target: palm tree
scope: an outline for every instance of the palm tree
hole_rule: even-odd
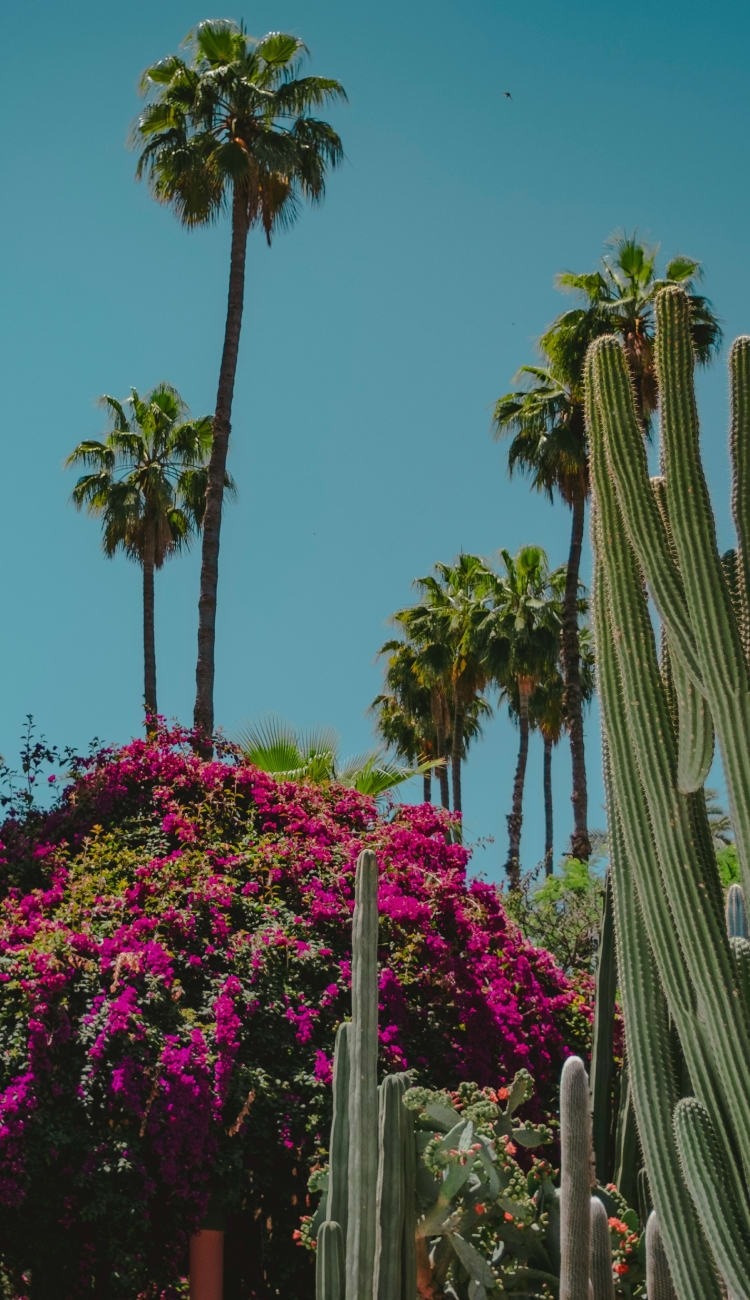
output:
[[[324,196],[327,171],[343,159],[341,140],[331,126],[311,115],[311,110],[346,96],[338,81],[316,76],[299,77],[300,63],[307,50],[300,38],[275,31],[256,41],[234,22],[220,20],[201,22],[185,39],[186,57],[171,55],[148,68],[141,78],[141,90],[150,99],[136,123],[133,140],[141,149],[136,176],[147,179],[155,199],[173,207],[183,226],[194,227],[211,223],[227,210],[231,211],[231,245],[228,301],[208,475],[203,536],[194,722],[204,750],[210,751],[214,722],[213,698],[216,606],[221,515],[243,306],[247,238],[251,227],[261,227],[269,244],[275,231],[292,223],[303,199],[318,203]]]
[[[658,249],[645,246],[635,235],[613,238],[598,270],[587,274],[562,273],[557,279],[558,287],[581,294],[585,303],[558,316],[539,341],[542,365],[520,368],[526,386],[501,396],[494,409],[495,437],[511,436],[508,462],[511,475],[517,468],[531,476],[532,487],[553,499],[557,493],[573,512],[562,620],[562,665],[565,682],[565,712],[571,748],[573,824],[570,854],[587,861],[590,850],[577,601],[586,504],[589,490],[587,447],[584,414],[583,369],[587,348],[593,339],[605,333],[619,333],[629,355],[639,408],[647,426],[657,404],[653,358],[654,321],[653,304],[658,289],[669,283],[681,283],[690,295],[696,356],[700,364],[707,364],[721,343],[721,330],[708,300],[693,291],[702,271],[697,260],[681,257],[671,259],[661,280],[655,274]]]
[[[154,574],[171,554],[188,545],[200,528],[204,512],[208,462],[212,439],[210,416],[192,419],[178,391],[163,382],[141,398],[134,388],[124,403],[105,393],[98,402],[108,412],[112,427],[102,440],[85,440],[79,443],[67,459],[66,466],[85,465],[91,470],[78,479],[71,495],[74,505],[102,518],[104,552],[111,558],[119,549],[142,566],[143,579],[144,702],[148,726],[157,713],[154,613]]]
[[[529,378],[530,387],[505,394],[496,404],[494,414],[495,437],[512,435],[508,456],[509,474],[518,469],[530,475],[532,487],[554,501],[557,493],[571,510],[571,529],[562,612],[561,655],[565,688],[564,709],[570,738],[574,827],[571,839],[571,855],[587,861],[590,851],[578,616],[579,577],[589,483],[584,411],[582,356],[568,355],[552,336],[543,354],[546,366],[523,366],[519,374]]]
[[[382,647],[378,655],[388,655],[385,673],[385,691],[376,697],[369,709],[376,719],[376,730],[383,741],[409,765],[425,757],[438,758],[436,730],[433,715],[431,690],[419,679],[417,654],[413,648],[403,641],[391,640]],[[425,802],[430,802],[432,771],[428,770],[423,775],[423,794]]]
[[[369,708],[376,718],[376,730],[385,743],[408,764],[412,765],[425,758],[433,758],[441,781],[441,794],[444,807],[449,807],[448,779],[444,753],[451,751],[450,712],[445,695],[436,681],[432,687],[425,685],[418,651],[406,642],[392,639],[381,648],[380,655],[389,655],[385,671],[385,692],[377,696]],[[464,741],[462,755],[464,760],[471,741],[481,734],[482,719],[491,714],[491,709],[484,697],[478,696],[467,711],[464,722]],[[423,776],[424,802],[430,802],[432,770],[426,770]],[[439,756],[438,730],[442,737],[442,752]],[[436,726],[436,717],[442,720],[442,727]]]
[[[708,299],[696,292],[696,285],[702,275],[701,262],[685,256],[677,256],[668,263],[663,278],[655,274],[659,245],[647,246],[635,232],[631,235],[615,235],[609,240],[599,268],[589,273],[561,272],[556,281],[559,288],[576,293],[584,299],[582,305],[559,315],[542,340],[542,346],[550,333],[579,356],[582,344],[586,348],[592,338],[612,333],[621,337],[629,364],[640,414],[647,430],[659,403],[654,357],[655,316],[654,305],[657,293],[668,284],[680,284],[689,296],[692,321],[692,334],[695,356],[698,364],[707,365],[720,348],[722,335],[720,326]]]
[[[543,792],[545,815],[545,847],[543,863],[546,877],[553,873],[554,828],[552,790],[552,754],[567,726],[564,707],[565,687],[560,662],[552,666],[549,673],[537,684],[530,701],[530,725],[533,730],[538,730],[542,738],[544,748],[543,763]],[[581,667],[581,684],[584,705],[591,701],[594,689],[594,664],[593,645],[589,627],[585,626],[580,629]]]
[[[445,691],[452,699],[451,736],[451,768],[453,811],[462,812],[461,765],[465,748],[467,715],[495,672],[499,672],[502,655],[502,644],[494,635],[494,626],[487,620],[488,604],[495,579],[483,560],[473,555],[461,554],[453,565],[435,564],[435,574],[416,579],[414,584],[423,596],[423,603],[397,612],[394,619],[404,630],[408,638],[428,659],[434,672],[445,683]]]
[[[561,616],[561,587],[565,577],[564,569],[550,573],[546,553],[538,546],[521,547],[514,558],[505,548],[500,552],[505,572],[499,579],[498,594],[491,617],[496,625],[495,636],[506,643],[503,667],[495,678],[503,696],[509,700],[517,713],[519,728],[519,748],[514,780],[511,812],[508,816],[509,850],[505,867],[512,889],[520,885],[520,845],[524,786],[528,754],[532,698],[537,686],[551,675],[559,655]]]
[[[336,732],[329,728],[302,733],[278,718],[272,716],[244,729],[238,736],[237,747],[244,760],[280,780],[326,786],[333,783],[347,787],[378,799],[399,785],[431,769],[434,764],[429,760],[405,767],[395,762],[381,749],[371,751],[342,760],[339,753],[340,743]]]

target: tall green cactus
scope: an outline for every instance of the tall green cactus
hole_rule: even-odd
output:
[[[596,341],[587,360],[587,409],[594,494],[595,621],[606,752],[618,958],[634,1104],[651,1188],[670,1267],[680,1300],[702,1300],[719,1295],[716,1268],[733,1288],[750,1249],[750,1088],[750,1005],[743,940],[727,936],[722,894],[701,795],[715,731],[726,778],[743,886],[750,886],[750,680],[746,661],[750,526],[750,339],[739,340],[732,352],[732,452],[735,470],[733,506],[739,546],[731,594],[716,544],[715,529],[698,450],[689,302],[683,291],[670,286],[657,296],[657,362],[661,409],[663,487],[652,489],[625,356],[614,337]],[[716,1228],[722,1209],[720,1190],[708,1172],[700,1187],[688,1176],[693,1201],[687,1205],[675,1157],[678,1151],[686,1170],[696,1169],[697,1152],[722,1171],[723,1199],[732,1203],[732,1243]],[[682,1078],[669,1046],[669,1022],[675,1027],[696,1102],[680,1101]],[[652,595],[664,630],[669,672],[660,670],[645,588]]]
[[[560,1139],[561,1161],[560,1184],[560,1300],[589,1300],[591,1221],[590,1201],[593,1176],[591,1122],[588,1078],[582,1061],[577,1057],[569,1057],[563,1067],[560,1089]]]
[[[406,1074],[388,1075],[377,1088],[377,1031],[378,985],[377,954],[378,916],[377,902],[378,876],[375,854],[365,850],[358,859],[355,882],[355,904],[352,928],[352,1020],[339,1026],[336,1038],[333,1079],[333,1112],[325,1221],[318,1230],[316,1300],[413,1300],[416,1292],[416,1154],[413,1116],[402,1103],[410,1080]]]
[[[654,1210],[649,1215],[646,1228],[646,1276],[648,1300],[677,1300],[673,1286],[658,1224],[658,1216]]]
[[[733,938],[748,939],[748,927],[742,887],[735,883],[728,888],[726,903],[726,918],[727,930],[730,940]]]
[[[591,1235],[591,1284],[594,1300],[615,1300],[613,1266],[609,1223],[606,1209],[601,1200],[594,1196],[590,1201]]]

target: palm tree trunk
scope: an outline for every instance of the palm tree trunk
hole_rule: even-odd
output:
[[[152,733],[157,712],[154,594],[154,569],[153,544],[147,544],[144,550],[142,565],[143,573],[143,638],[144,660],[144,704],[147,733]]]
[[[543,733],[544,754],[543,771],[544,805],[545,811],[545,844],[544,865],[545,875],[550,876],[553,871],[553,813],[551,772],[553,743],[551,737]]]
[[[213,441],[207,476],[206,505],[203,527],[199,607],[198,648],[194,721],[199,751],[210,757],[214,724],[215,631],[220,530],[233,397],[243,310],[246,250],[248,233],[247,199],[243,190],[235,185],[233,197],[229,288],[224,340],[213,425]]]
[[[437,690],[433,688],[431,703],[432,714],[435,731],[437,757],[444,760],[447,758],[445,728],[445,707],[443,698]],[[446,809],[450,808],[448,773],[446,763],[444,762],[437,768],[439,784],[441,805]]]
[[[423,773],[423,803],[431,803],[432,791],[432,786],[431,771]]]
[[[451,763],[453,810],[460,813],[462,810],[461,767],[463,744],[464,716],[464,710],[456,703],[454,710],[454,715],[452,732]]]
[[[565,682],[564,709],[570,741],[572,772],[572,801],[574,821],[570,852],[571,856],[587,861],[591,852],[591,848],[587,824],[587,785],[585,763],[582,696],[580,674],[580,656],[577,607],[580,564],[585,514],[585,494],[581,491],[575,495],[572,508],[572,525],[563,608],[561,645],[563,673]]]
[[[520,845],[522,822],[522,807],[529,741],[529,726],[528,705],[529,691],[525,683],[519,683],[519,727],[520,735],[518,756],[513,789],[512,810],[507,819],[509,838],[509,852],[505,868],[511,888],[518,888],[520,884]]]

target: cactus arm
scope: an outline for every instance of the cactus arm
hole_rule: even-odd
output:
[[[352,1018],[350,1036],[349,1146],[348,1175],[349,1194],[346,1251],[346,1300],[373,1300],[373,1293],[377,1211],[374,1189],[376,1185],[378,1162],[377,1033],[378,1013],[377,962],[378,919],[377,900],[378,876],[375,854],[364,850],[357,861],[354,913],[352,927]]]
[[[326,1219],[339,1223],[345,1242],[347,1229],[348,1197],[349,1117],[349,1086],[350,1078],[349,1037],[351,1030],[351,1022],[342,1022],[338,1028],[335,1041],[333,1077],[333,1110],[330,1141],[328,1190],[326,1208]]]
[[[607,794],[613,861],[617,862],[613,877],[620,991],[626,1019],[626,1046],[630,1082],[634,1094],[641,1145],[655,1202],[662,1207],[666,1246],[682,1300],[719,1300],[720,1292],[708,1243],[693,1213],[691,1202],[681,1174],[671,1118],[678,1093],[670,1039],[669,1016],[637,904],[634,883],[623,841],[620,815],[612,804],[611,779],[607,779]]]
[[[413,1111],[402,1106],[403,1178],[404,1188],[402,1238],[401,1250],[402,1256],[402,1294],[395,1300],[413,1300],[417,1292],[417,1247],[416,1243],[417,1221],[417,1171],[415,1117]]]
[[[727,1188],[723,1154],[709,1112],[694,1098],[683,1098],[677,1105],[674,1114],[674,1125],[680,1157],[687,1184],[701,1220],[709,1228],[709,1237],[720,1273],[729,1287],[739,1295],[746,1295],[750,1270],[750,1237],[747,1219]]]
[[[662,626],[662,656],[661,673],[671,715],[676,728],[678,741],[677,786],[682,793],[695,792],[703,787],[710,771],[714,752],[714,735],[712,719],[704,696],[693,684],[680,659],[670,648],[670,632]],[[651,479],[651,487],[664,528],[666,540],[675,563],[677,558],[669,522],[665,479],[660,476]]]
[[[590,1196],[593,1179],[590,1104],[588,1080],[583,1063],[578,1057],[570,1057],[564,1062],[560,1087],[560,1133],[561,1167],[560,1179],[561,1239],[560,1300],[588,1300],[591,1240]]]
[[[733,343],[730,354],[731,398],[730,455],[733,467],[731,504],[738,545],[736,570],[737,616],[746,662],[750,656],[749,636],[750,632],[750,336],[741,336]]]
[[[318,1232],[316,1259],[316,1300],[344,1300],[344,1238],[341,1226],[336,1222],[327,1220],[322,1223]]]
[[[635,412],[631,382],[620,343],[613,337],[602,337],[592,344],[587,357],[587,417],[590,431],[596,406],[594,388],[604,384],[607,391],[607,408],[599,413],[606,424],[600,439],[599,459],[606,462],[612,482],[616,485],[623,521],[631,544],[648,579],[656,607],[669,632],[671,645],[697,689],[702,690],[702,671],[693,633],[687,618],[684,587],[649,478],[642,433]],[[607,472],[602,464],[601,473]]]
[[[735,938],[748,939],[748,929],[747,918],[744,903],[744,896],[742,888],[739,884],[733,883],[727,891],[726,906],[726,918],[727,932],[730,939]]]
[[[378,1300],[398,1300],[402,1292],[402,1246],[404,1206],[403,1147],[403,1121],[407,1116],[402,1100],[410,1081],[405,1074],[385,1076],[379,1090],[379,1160],[376,1195],[378,1214],[374,1293]]]
[[[614,943],[614,928],[611,878],[608,871],[606,880],[602,920],[597,958],[595,1012],[590,1076],[593,1120],[593,1140],[597,1180],[605,1185],[611,1178],[612,1091],[614,1068],[612,1037],[617,979]]]
[[[673,941],[673,923],[664,902],[662,885],[654,866],[655,854],[648,815],[634,758],[621,722],[621,686],[614,646],[603,560],[608,537],[602,536],[601,501],[597,499],[592,521],[596,565],[593,593],[593,608],[604,732],[605,780],[611,841],[611,859],[619,983],[625,1018],[629,1084],[633,1092],[640,1139],[655,1199],[664,1207],[670,1256],[685,1300],[718,1300],[719,1292],[707,1243],[691,1223],[691,1203],[679,1173],[677,1153],[671,1126],[672,1111],[678,1095],[670,1041],[668,1011],[648,940],[659,954],[661,979],[682,1027],[692,1022],[692,992],[677,945]],[[708,1056],[699,1046],[696,1065],[706,1073]],[[642,913],[636,898],[635,869],[640,865],[638,880],[643,906]],[[627,820],[620,815],[620,806],[628,807]]]
[[[590,1201],[591,1229],[591,1280],[594,1300],[615,1300],[614,1282],[609,1224],[606,1210],[599,1197],[593,1196]]]
[[[656,1212],[652,1211],[648,1218],[646,1229],[646,1275],[648,1300],[678,1300],[673,1287],[666,1255],[663,1244]]]
[[[638,1146],[638,1137],[627,1065],[625,1061],[620,1074],[620,1094],[615,1139],[615,1151],[614,1170],[612,1180],[629,1205],[636,1205],[638,1193],[638,1176],[640,1161]]]

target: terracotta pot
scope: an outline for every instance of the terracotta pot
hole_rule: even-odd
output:
[[[224,1232],[219,1230],[203,1229],[191,1237],[189,1254],[190,1274],[190,1300],[223,1300],[223,1266]]]

